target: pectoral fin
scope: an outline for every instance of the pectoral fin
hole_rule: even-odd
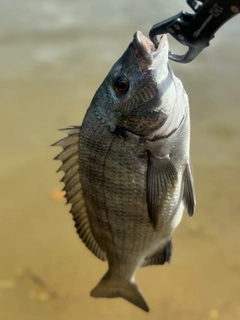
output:
[[[147,181],[147,195],[148,213],[154,229],[157,230],[159,229],[161,224],[160,219],[160,215],[163,214],[166,209],[166,201],[170,201],[169,200],[175,189],[176,184],[178,179],[177,172],[169,156],[162,158],[156,158],[148,150],[148,158]]]
[[[194,213],[196,202],[194,189],[193,182],[193,177],[191,168],[189,164],[187,164],[183,174],[183,199],[184,205],[190,217],[192,217]]]

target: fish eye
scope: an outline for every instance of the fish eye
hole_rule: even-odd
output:
[[[126,93],[129,89],[129,82],[127,78],[125,77],[120,77],[116,79],[114,86],[115,91],[118,93],[122,94]]]

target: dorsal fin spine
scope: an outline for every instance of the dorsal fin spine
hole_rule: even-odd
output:
[[[72,207],[70,211],[72,213],[76,228],[79,236],[88,248],[90,250],[101,260],[106,260],[106,253],[103,251],[93,235],[85,205],[80,179],[79,156],[79,151],[80,131],[80,127],[72,127],[70,128],[60,130],[68,134],[66,138],[62,139],[54,144],[52,146],[59,146],[63,148],[63,151],[54,159],[62,161],[62,164],[58,171],[63,171],[64,175],[61,181],[65,183],[63,190],[66,191],[65,197],[68,203],[72,204]]]

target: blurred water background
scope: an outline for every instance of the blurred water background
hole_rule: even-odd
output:
[[[60,150],[49,146],[64,136],[57,128],[80,124],[93,95],[113,64],[125,50],[137,29],[147,35],[152,25],[185,9],[190,12],[184,0],[113,1],[81,0],[0,0],[0,93],[1,109],[0,124],[0,184],[1,188],[0,237],[0,320],[26,320],[133,319],[144,319],[185,320],[216,319],[233,320],[240,319],[240,239],[239,235],[240,215],[240,125],[239,89],[240,77],[240,16],[231,20],[219,31],[209,47],[193,62],[185,66],[171,62],[174,72],[183,82],[190,99],[192,132],[191,139],[191,152],[195,175],[195,185],[197,197],[197,208],[195,217],[191,220],[185,215],[182,223],[174,235],[174,251],[171,265],[143,268],[137,272],[136,278],[151,309],[148,315],[122,299],[94,299],[89,296],[90,291],[105,273],[107,265],[94,257],[81,242],[76,234],[70,214],[60,191],[63,186],[59,182],[62,173],[55,173],[60,164],[51,160]],[[178,50],[183,50],[171,40],[171,48]]]

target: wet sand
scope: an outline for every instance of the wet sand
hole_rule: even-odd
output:
[[[235,320],[240,318],[240,239],[239,235],[240,215],[240,125],[239,90],[240,66],[238,62],[240,43],[234,45],[229,35],[237,31],[230,28],[221,33],[217,41],[190,65],[182,66],[172,63],[173,70],[182,80],[189,95],[191,104],[191,150],[197,199],[196,215],[191,220],[186,215],[173,237],[174,250],[171,265],[147,267],[137,271],[136,279],[150,307],[150,314],[145,313],[122,299],[94,299],[89,296],[90,291],[106,272],[107,264],[98,260],[88,251],[77,236],[71,216],[60,191],[64,185],[59,183],[62,173],[55,173],[60,163],[51,159],[61,150],[57,148],[49,148],[51,144],[65,135],[56,129],[72,125],[79,125],[95,91],[112,65],[131,41],[133,32],[142,26],[135,21],[124,26],[124,33],[118,29],[112,20],[112,33],[103,27],[98,34],[93,26],[87,37],[81,28],[77,31],[65,29],[54,34],[49,32],[34,36],[25,35],[25,49],[35,49],[41,57],[28,62],[23,47],[24,42],[12,37],[6,37],[0,50],[3,59],[0,80],[1,90],[0,94],[1,106],[0,129],[1,160],[0,181],[1,188],[0,241],[0,320],[15,320],[117,319],[146,319],[183,320],[190,319],[199,320],[212,319]],[[67,52],[66,55],[54,56],[48,45],[54,40],[57,47],[56,52]],[[159,17],[153,16],[151,22],[156,22]],[[72,44],[79,38],[81,43]]]

